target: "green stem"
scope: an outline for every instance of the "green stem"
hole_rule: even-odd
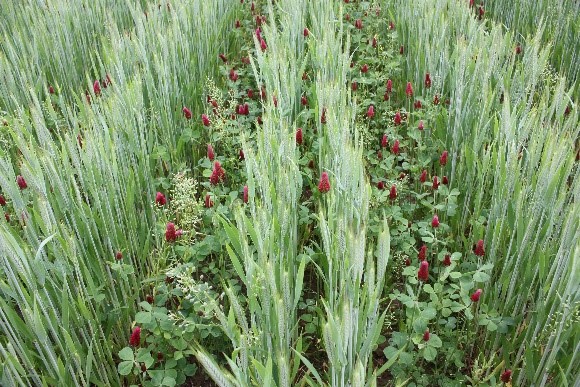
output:
[[[416,299],[414,303],[413,312],[411,316],[410,332],[413,332],[413,326],[415,319],[415,310],[418,310],[420,313],[419,303],[419,299],[422,287],[422,281],[418,281],[418,286],[416,294],[417,294]],[[411,335],[409,335],[409,340],[411,340],[411,345],[413,345],[411,338]]]

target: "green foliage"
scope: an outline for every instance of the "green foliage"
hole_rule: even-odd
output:
[[[306,1],[296,0],[129,2],[98,0],[82,4],[82,13],[70,0],[0,2],[0,196],[5,218],[0,221],[0,384],[9,386],[48,385],[123,385],[166,386],[215,383],[220,386],[391,385],[573,385],[580,366],[578,354],[580,225],[578,149],[579,143],[577,9],[571,2],[490,2],[470,8],[467,0]],[[139,326],[141,341],[128,346],[130,331]]]
[[[172,65],[179,71],[172,73],[182,82],[163,86],[163,91],[177,99],[186,80],[214,74],[219,47],[209,43],[226,34],[218,24],[202,28],[193,26],[203,20],[184,13],[189,8],[182,4],[175,11],[184,30],[177,30],[170,36],[157,33],[173,24],[168,10],[149,5],[105,0],[83,4],[83,12],[65,0],[46,2],[2,2],[0,65],[2,76],[7,81],[0,92],[0,120],[2,127],[0,157],[0,188],[8,203],[4,209],[6,216],[0,228],[4,260],[0,268],[2,310],[0,336],[0,379],[6,385],[116,385],[121,384],[113,354],[127,343],[129,330],[142,289],[141,280],[157,275],[158,263],[150,260],[153,244],[151,234],[156,221],[152,204],[155,197],[155,177],[169,172],[176,153],[173,139],[183,117],[154,96],[155,79]],[[168,46],[159,40],[192,38],[191,30],[204,31],[206,46],[196,57],[175,51],[160,61],[157,53],[145,47]],[[195,11],[213,19],[233,24],[234,9],[223,1],[202,3]],[[156,158],[153,149],[171,149],[171,157]],[[15,183],[18,174],[28,182],[28,188],[20,191]],[[13,270],[30,266],[33,273],[16,276]],[[95,79],[100,81],[101,91],[97,97],[93,89]],[[52,235],[52,239],[40,249],[41,242]],[[115,260],[118,251],[122,254],[122,261]],[[108,74],[112,83],[104,88]]]

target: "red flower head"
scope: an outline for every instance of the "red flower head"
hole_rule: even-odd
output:
[[[139,346],[140,342],[140,336],[141,330],[139,326],[137,326],[133,329],[129,342],[130,346],[136,347]]]
[[[253,90],[251,89],[247,89],[247,96],[249,99],[253,99],[254,95]]]
[[[438,105],[440,101],[439,98],[438,94],[437,93],[434,97],[433,102],[434,105]]]
[[[243,201],[244,203],[248,203],[249,197],[248,191],[248,187],[246,184],[243,188]]]
[[[480,298],[482,291],[482,289],[477,289],[470,297],[473,302],[478,302]]]
[[[304,28],[303,33],[304,37],[308,37],[309,36],[309,32],[308,28]]]
[[[240,20],[236,20],[235,24],[235,28],[239,28],[241,27],[241,23]]]
[[[267,94],[266,90],[264,86],[262,86],[261,89],[260,93],[261,99],[266,100]]]
[[[48,90],[50,94],[54,94],[54,89],[52,85],[50,85]]]
[[[475,252],[474,250],[475,255],[483,257],[485,255],[484,246],[484,241],[480,239],[477,243],[476,245]]]
[[[414,103],[415,110],[416,109],[420,109],[422,108],[422,104],[420,100],[416,100]]]
[[[10,215],[7,211],[5,214],[5,218],[6,222],[10,222]]]
[[[423,336],[423,340],[425,341],[429,341],[430,338],[430,334],[429,329],[426,329]]]
[[[434,228],[438,228],[440,223],[439,222],[438,215],[435,214],[432,219],[432,227]]]
[[[377,153],[377,156],[378,160],[382,160],[383,158],[382,152],[380,149]]]
[[[384,101],[388,101],[390,98],[390,96],[388,92],[385,92],[383,99]]]
[[[210,177],[210,183],[213,185],[217,185],[217,184],[225,179],[225,170],[221,167],[221,163],[219,161],[215,161],[212,173]]]
[[[301,103],[304,107],[305,106],[308,104],[308,100],[306,96],[303,95],[301,98]]]
[[[6,200],[3,195],[0,195],[0,206],[6,206],[7,202],[6,204]]]
[[[431,80],[430,75],[431,74],[427,73],[426,72],[425,79],[424,83],[426,88],[430,88],[431,86]]]
[[[27,188],[27,184],[24,178],[20,175],[18,175],[16,179],[17,184],[21,190],[25,189]]]
[[[240,149],[239,154],[239,158],[241,161],[245,160],[245,155],[243,149]]]
[[[419,251],[418,257],[420,261],[424,261],[426,259],[427,247],[426,245],[422,245]]]
[[[274,95],[272,99],[273,99],[273,103],[276,108],[278,104],[278,102],[277,97]]]
[[[450,266],[452,262],[451,261],[451,255],[447,254],[446,254],[443,261],[443,265],[446,266]]]
[[[422,131],[423,129],[424,131],[424,124],[422,120],[420,120],[418,125],[418,129]]]
[[[420,177],[420,181],[421,183],[425,183],[427,179],[427,171],[425,170],[423,170]]]
[[[211,197],[209,193],[207,193],[205,197],[205,206],[206,208],[210,208],[213,207],[214,203],[211,199]]]
[[[484,7],[480,5],[479,10],[479,20],[482,20],[484,16],[485,13],[484,8]]]
[[[407,267],[411,265],[411,262],[409,258],[406,258],[405,261],[405,266],[407,266]]]
[[[381,147],[384,148],[388,146],[388,138],[386,134],[383,134],[381,141]]]
[[[262,38],[261,34],[261,30],[258,26],[258,28],[256,28],[255,33],[257,39],[259,42]]]
[[[368,107],[367,116],[370,120],[371,119],[373,118],[375,114],[374,110],[374,106],[372,105],[370,105],[369,109]]]
[[[411,82],[407,82],[405,93],[406,93],[407,97],[409,97],[409,98],[413,96],[413,90]]]
[[[347,12],[347,14],[345,14],[345,20],[350,21],[350,16]]]
[[[326,124],[326,108],[323,108],[322,111],[321,118],[321,122],[322,124]]]
[[[214,161],[215,157],[214,149],[213,148],[211,144],[208,144],[207,147],[207,156],[210,161]]]
[[[400,49],[399,51],[402,56],[404,53],[404,46],[402,45],[401,44]]]
[[[358,88],[358,83],[356,81],[352,81],[351,86],[352,91],[356,91]]]
[[[355,22],[355,27],[360,30],[361,29],[363,28],[362,20],[361,19],[357,19]]]
[[[221,54],[220,52],[219,57],[224,63],[227,63],[227,59],[225,55],[222,52]]]
[[[510,369],[506,369],[501,375],[500,378],[502,382],[507,383],[511,380],[511,376],[512,372]]]
[[[363,73],[367,73],[369,68],[368,69],[368,65],[367,64],[363,64],[365,65],[361,66],[361,72]]]
[[[474,7],[474,0],[469,0],[469,6],[470,8]]]
[[[447,176],[443,176],[442,179],[442,184],[447,185],[448,185],[448,180]]]
[[[267,45],[264,39],[261,39],[260,42],[260,47],[262,51],[265,51],[267,49]]]
[[[101,89],[100,84],[98,80],[95,80],[93,86],[93,90],[95,95],[100,95],[101,91]]]
[[[377,188],[380,190],[383,190],[384,188],[384,183],[383,181],[379,181],[377,184]]]
[[[164,206],[166,203],[166,198],[164,194],[160,192],[157,192],[156,195],[155,201],[157,205]]]
[[[428,271],[429,265],[427,261],[425,260],[423,260],[420,265],[420,267],[418,271],[418,280],[425,282],[428,281],[428,277],[429,275]]]
[[[439,186],[439,181],[437,176],[434,176],[433,179],[433,185],[432,185],[434,190],[437,190]]]
[[[318,189],[320,193],[325,193],[329,191],[330,191],[330,185],[329,178],[327,172],[323,172],[320,178],[318,186]]]
[[[258,116],[257,121],[258,124],[260,125],[264,124],[263,123],[261,116]]]
[[[391,93],[392,91],[392,87],[393,83],[391,79],[388,79],[388,80],[386,84],[386,91],[387,93]]]
[[[243,108],[243,115],[249,115],[249,107],[248,103],[244,103]]]
[[[396,29],[395,28],[395,25],[393,21],[390,21],[389,25],[389,29],[392,30]]]
[[[400,151],[400,145],[399,140],[395,140],[394,144],[391,149],[392,153],[396,155],[398,155]]]
[[[168,224],[167,222],[165,236],[167,242],[172,242],[176,240],[179,235],[181,235],[181,232],[177,232],[182,230],[176,230],[175,225],[174,223],[170,222]]]
[[[207,127],[208,126],[210,125],[210,121],[207,115],[206,114],[202,114],[202,117],[201,115],[203,125]]]
[[[395,114],[394,119],[394,124],[396,125],[400,125],[402,121],[402,119],[401,115],[399,111],[398,110]]]
[[[520,45],[518,44],[515,49],[515,53],[518,54],[520,54],[522,51],[522,49]]]
[[[376,48],[377,46],[377,41],[376,37],[373,37],[372,42],[371,44],[373,48]]]
[[[397,196],[397,190],[395,185],[392,185],[390,189],[389,197],[391,200],[395,200]]]
[[[448,151],[445,151],[441,154],[440,159],[440,164],[441,166],[445,166],[447,162],[448,155]]]
[[[251,4],[251,11],[253,12],[255,9],[255,4],[253,1]]]
[[[115,256],[116,260],[121,260],[123,257],[123,255],[121,251],[117,251],[119,252],[116,252]]]
[[[229,73],[229,79],[234,82],[236,82],[237,81],[239,77],[236,71],[232,68]]]
[[[303,135],[302,128],[297,128],[296,135],[295,133],[296,142],[298,145],[302,145],[303,141]]]
[[[192,114],[192,113],[187,107],[183,107],[182,111],[185,118],[189,120],[190,118],[191,120]]]

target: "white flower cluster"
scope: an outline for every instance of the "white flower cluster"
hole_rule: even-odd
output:
[[[203,210],[203,205],[196,197],[198,183],[195,179],[186,177],[185,173],[178,173],[173,178],[173,189],[171,193],[172,200],[171,207],[178,225],[184,232],[182,239],[192,241],[196,235],[196,228],[201,220],[201,214]]]

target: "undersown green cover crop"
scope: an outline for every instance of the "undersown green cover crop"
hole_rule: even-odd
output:
[[[275,0],[180,0],[164,1],[0,0],[0,202],[4,215],[0,220],[0,386],[580,386],[580,132],[578,101],[578,5],[571,1],[516,2],[455,0]]]

